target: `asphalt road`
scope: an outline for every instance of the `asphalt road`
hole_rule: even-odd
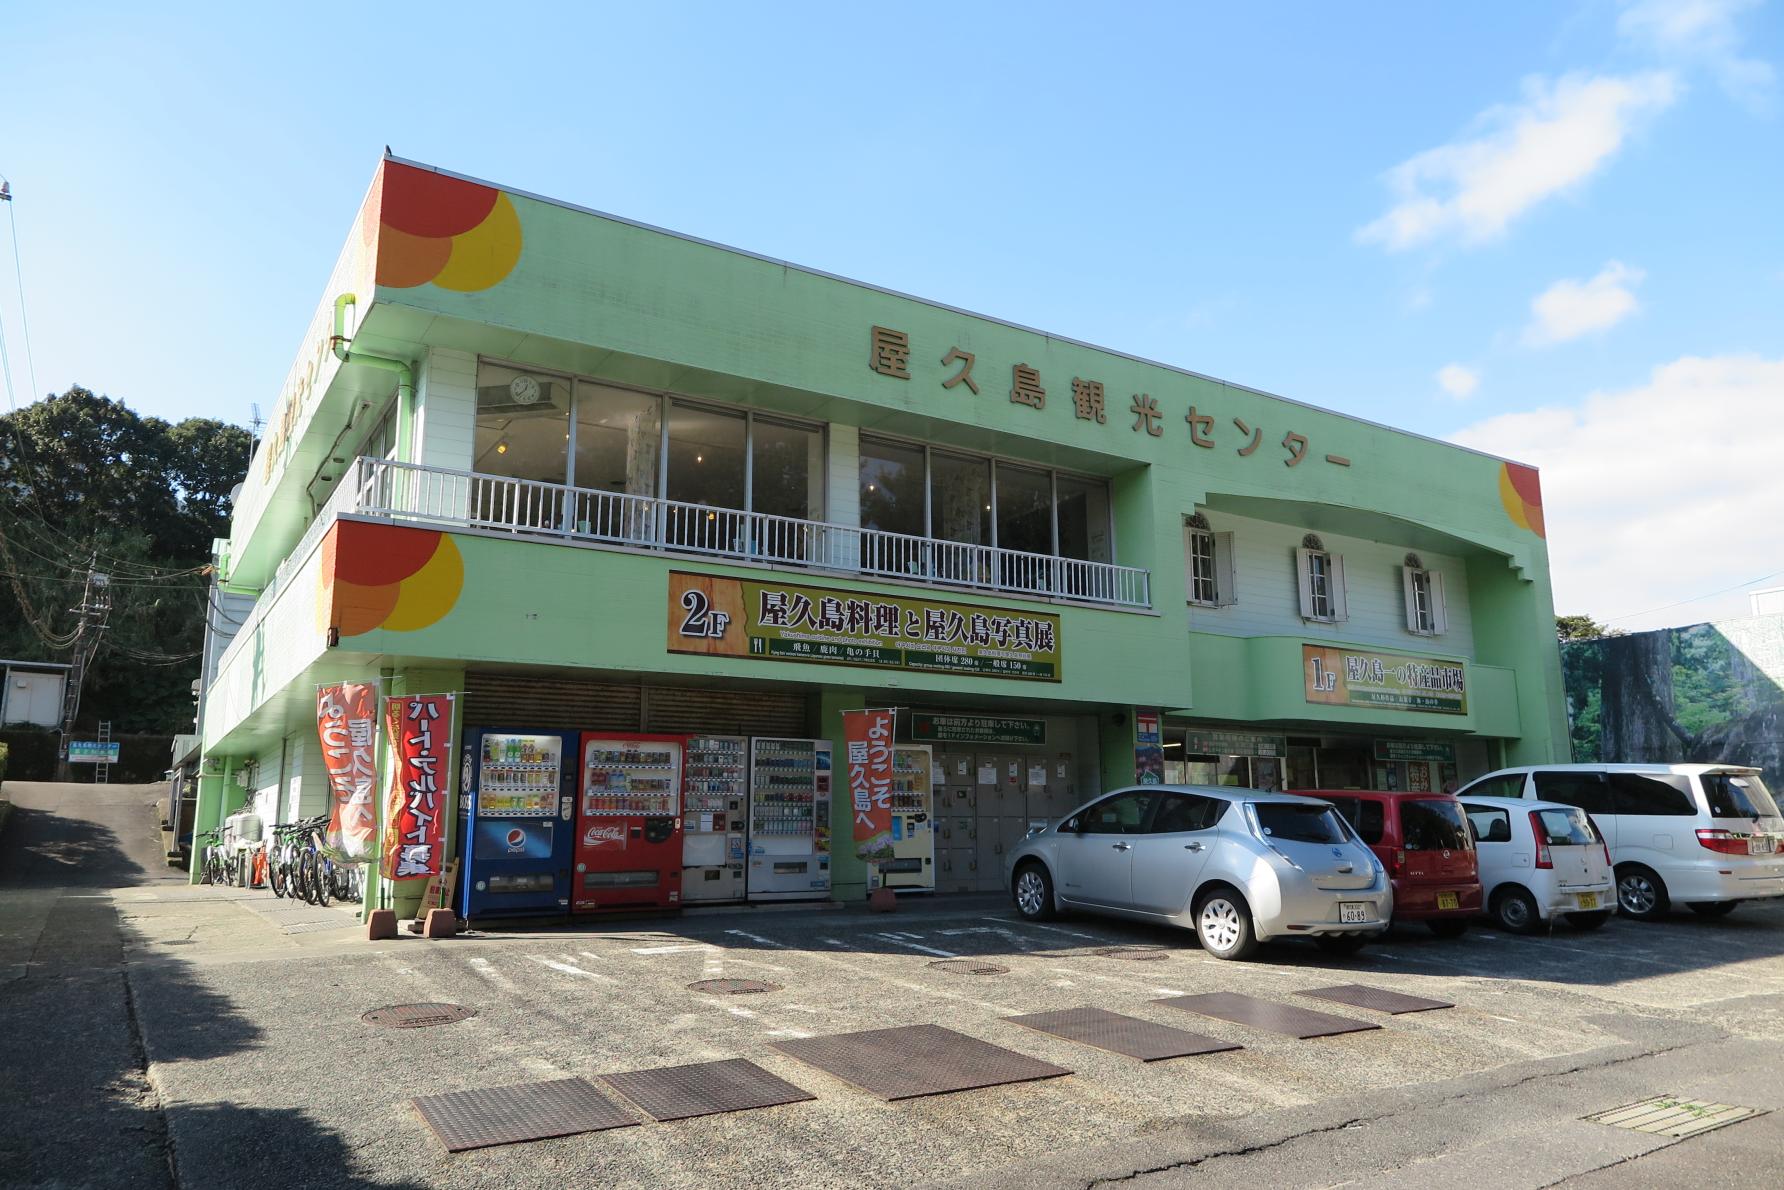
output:
[[[886,916],[785,907],[369,945],[354,930],[285,931],[264,894],[167,884],[128,833],[148,817],[104,796],[51,792],[0,843],[0,1061],[35,1075],[0,1092],[0,1179],[35,1185],[710,1186],[719,1181],[776,1186],[1094,1186],[1118,1180],[1163,1185],[1607,1186],[1779,1184],[1784,1114],[1769,1114],[1681,1142],[1582,1121],[1583,1115],[1664,1093],[1773,1110],[1784,1106],[1784,906],[1746,907],[1730,917],[1518,939],[1485,929],[1451,942],[1412,928],[1346,962],[1293,943],[1269,948],[1258,963],[1209,960],[1181,933],[1075,917],[1042,927],[1018,922],[999,898],[942,900]],[[448,1155],[406,1101],[414,1095],[745,1056],[817,1096],[812,1102]],[[887,1103],[773,1048],[774,1041],[917,1022],[937,1024],[1072,1070],[1063,1078]],[[1244,1049],[1149,1064],[1013,1025],[1007,1016],[1075,1005],[1099,1007],[1237,1042]],[[1178,1011],[1158,999],[1219,989],[1378,1022],[1380,1030],[1301,1041]],[[1392,1018],[1301,997],[1300,991],[1350,981],[1453,1001],[1455,1008]],[[465,1022],[415,1030],[374,1029],[359,1018],[369,1008],[426,1000],[475,1007]],[[688,985],[713,978],[763,980],[777,989],[745,997],[704,995]],[[84,914],[83,943],[57,942],[56,914]],[[69,881],[88,868],[111,892]],[[960,957],[1001,972],[963,975]],[[88,864],[63,863],[81,839]]]

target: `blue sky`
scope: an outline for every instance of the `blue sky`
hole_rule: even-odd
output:
[[[1543,468],[1558,604],[1635,628],[1743,612],[1743,581],[1784,569],[1784,219],[1784,20],[1778,0],[1591,1],[1577,4],[1088,6],[380,5],[345,11],[33,4],[9,15],[0,168],[14,188],[38,391],[81,382],[168,418],[200,413],[244,422],[251,401],[270,406],[381,150],[740,246],[1535,462]],[[0,308],[19,401],[32,392],[14,288],[0,278]]]

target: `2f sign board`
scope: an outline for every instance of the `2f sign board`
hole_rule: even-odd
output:
[[[677,653],[965,674],[977,676],[1059,682],[1062,650],[1057,615],[925,599],[673,571],[669,576],[667,649]]]
[[[1323,646],[1303,645],[1303,666],[1306,700],[1312,703],[1466,715],[1465,666],[1460,662]]]
[[[118,763],[120,746],[118,742],[76,741],[69,741],[68,759],[69,763],[113,764]]]

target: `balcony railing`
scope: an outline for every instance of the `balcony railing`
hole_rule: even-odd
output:
[[[731,559],[1124,607],[1150,607],[1148,570],[633,495],[360,457],[344,478],[329,508],[341,513]]]

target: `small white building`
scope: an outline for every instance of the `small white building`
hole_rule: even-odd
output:
[[[0,726],[26,725],[56,728],[61,722],[65,685],[70,664],[0,659],[0,666],[4,672],[4,688],[0,695]]]

